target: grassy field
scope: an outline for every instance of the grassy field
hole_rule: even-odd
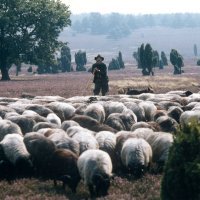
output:
[[[92,75],[86,72],[82,73],[76,72],[52,75],[31,75],[26,74],[24,69],[18,77],[11,75],[12,81],[4,82],[0,82],[0,91],[1,97],[20,97],[24,93],[28,93],[34,95],[58,95],[66,98],[79,95],[92,95]],[[188,66],[184,67],[185,73],[181,75],[175,76],[172,74],[173,70],[171,66],[167,67],[163,70],[156,69],[154,77],[143,77],[140,70],[139,70],[134,66],[127,66],[125,70],[115,71],[109,72],[110,86],[110,94],[117,94],[120,88],[124,88],[128,86],[137,89],[147,88],[150,84],[154,89],[156,93],[164,93],[173,90],[189,90],[193,92],[199,92],[199,87],[196,86],[200,84],[200,67],[194,66]],[[83,183],[81,182],[78,187],[77,195],[72,194],[67,187],[65,191],[61,189],[61,185],[54,188],[52,181],[48,181],[33,179],[24,179],[20,180],[17,180],[10,184],[4,181],[0,181],[0,199],[13,200],[20,199],[60,199],[58,200],[67,199],[88,199],[89,197],[88,189],[84,187]],[[129,199],[142,200],[153,200],[160,199],[160,187],[162,174],[157,175],[153,174],[147,174],[141,179],[135,180],[131,177],[116,176],[110,186],[109,195],[103,199],[115,200]]]

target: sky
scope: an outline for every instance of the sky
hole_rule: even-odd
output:
[[[199,0],[60,0],[64,3],[70,6],[70,11],[71,9],[72,14],[76,14],[94,12],[99,12],[103,14],[107,13],[116,12],[122,13],[125,14],[148,14],[169,13],[200,13],[200,7],[198,2],[200,2]]]

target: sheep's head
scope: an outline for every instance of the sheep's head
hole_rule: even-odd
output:
[[[108,194],[108,190],[110,186],[110,176],[106,174],[96,174],[95,176],[94,174],[93,181],[93,182],[96,188],[96,196],[106,196]]]

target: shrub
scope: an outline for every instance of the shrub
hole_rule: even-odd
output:
[[[164,175],[162,180],[161,193],[161,199],[166,200],[195,200],[200,199],[200,125],[196,123],[192,123],[183,130],[179,132],[175,141],[170,150],[168,160],[165,167]]]
[[[120,69],[120,65],[119,64],[118,59],[116,59],[112,58],[112,61],[109,63],[108,70],[119,70]]]

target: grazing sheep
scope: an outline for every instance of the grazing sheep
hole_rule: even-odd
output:
[[[18,116],[11,116],[7,118],[9,120],[16,124],[20,127],[23,134],[24,135],[28,132],[32,132],[33,128],[36,123],[33,119],[29,118],[24,117],[26,116],[20,115]]]
[[[89,105],[88,105],[84,112],[84,115],[92,117],[92,118],[97,120],[98,122],[103,123],[105,120],[105,111],[103,106],[99,103],[93,103]]]
[[[76,122],[72,120],[68,120],[63,122],[62,121],[61,128],[62,129],[65,131],[69,130],[67,129],[73,126],[78,126],[80,125]]]
[[[0,117],[4,118],[6,114],[6,113],[15,112],[15,110],[6,106],[0,105]]]
[[[57,139],[54,135],[56,135],[54,134],[52,135],[51,135],[49,139],[50,139],[55,143],[57,148],[60,149],[66,149],[70,150],[78,156],[79,156],[80,152],[80,147],[79,142],[74,139],[69,137],[65,137]]]
[[[146,122],[147,121],[153,121],[153,117],[155,114],[157,110],[156,106],[150,101],[144,101],[140,103],[139,102],[139,106],[140,106],[144,109],[145,115]]]
[[[69,137],[73,137],[75,134],[80,132],[85,133],[86,132],[92,135],[95,135],[96,133],[87,129],[80,126],[73,126],[67,129],[67,133]]]
[[[83,104],[79,105],[76,109],[75,114],[79,115],[83,115],[87,107],[87,104]]]
[[[137,119],[138,122],[143,121],[145,121],[145,113],[143,108],[136,103],[134,102],[125,102],[124,104],[128,109],[132,110],[135,115],[136,115]]]
[[[54,180],[54,184],[56,185],[58,180],[63,182],[63,186],[64,188],[66,184],[71,188],[73,192],[76,192],[76,188],[80,180],[80,177],[77,166],[77,161],[78,157],[72,151],[64,149],[57,149],[55,145],[51,140],[46,138],[43,136],[36,133],[28,133],[24,138],[24,142],[27,148],[30,153],[33,160],[34,165],[39,175],[45,178],[49,178]]]
[[[167,112],[169,117],[171,117],[177,121],[178,124],[180,121],[180,117],[183,112],[183,111],[180,107],[176,106],[172,106],[171,108],[170,106]]]
[[[38,122],[40,123],[36,123],[33,128],[33,131],[36,132],[40,129],[45,128],[53,128],[51,129],[56,128],[57,128],[59,127],[55,124],[54,124],[47,122]]]
[[[22,135],[22,133],[20,127],[16,124],[12,122],[9,120],[0,120],[0,142],[4,137],[5,135],[13,133],[19,133],[17,134]]]
[[[64,189],[67,184],[74,194],[76,191],[77,186],[81,178],[78,171],[77,162],[78,158],[77,155],[72,152],[72,151],[64,149],[58,149],[53,153],[47,166],[47,169],[49,177],[50,178],[54,180],[54,184],[57,185],[57,180],[62,181],[63,183],[63,187]]]
[[[119,131],[122,130],[128,130],[128,131],[130,130],[132,125],[137,122],[137,118],[135,114],[129,109],[124,110],[122,113],[114,113],[109,115],[106,121],[106,124],[115,129]]]
[[[181,104],[180,104],[176,102],[170,101],[160,101],[158,104],[159,108],[162,109],[167,110],[171,107],[174,106],[181,107]]]
[[[89,187],[90,195],[93,196],[104,196],[108,194],[108,190],[110,185],[110,180],[112,176],[112,163],[109,155],[105,152],[101,150],[86,150],[78,159],[78,167],[81,178],[84,180],[84,184],[88,186]],[[94,192],[94,188],[95,186],[95,190]]]
[[[178,128],[179,125],[176,120],[168,116],[162,116],[158,118],[157,117],[156,123],[158,123],[162,131],[167,132],[175,132]]]
[[[27,149],[31,156],[33,163],[36,168],[36,171],[38,175],[42,175],[43,176],[47,175],[46,167],[56,149],[56,144],[55,146],[54,142],[42,135],[37,133],[29,133],[24,136],[24,142]]]
[[[46,107],[52,110],[61,120],[63,123],[63,121],[71,119],[75,114],[76,109],[71,105],[67,103],[61,102],[52,102],[48,104],[47,103]]]
[[[56,145],[56,146],[59,150],[60,148],[64,149],[68,149],[75,153],[78,157],[79,155],[79,147],[80,149],[79,145],[78,141],[77,141],[74,139],[69,137],[66,132],[61,129],[52,129],[52,134],[49,135],[48,138],[53,141]]]
[[[174,141],[174,138],[172,134],[163,132],[154,132],[153,134],[149,134],[149,136],[144,139],[149,143],[151,147],[153,152],[153,156],[152,161],[156,163],[158,167],[158,171],[162,171],[164,165],[167,160],[170,147],[171,147]]]
[[[80,147],[79,151],[81,155],[84,151],[85,151],[89,149],[98,149],[99,147],[97,140],[95,138],[90,132],[86,131],[85,132],[83,131],[79,131],[77,132],[71,137],[79,143],[79,149]]]
[[[48,122],[48,120],[44,117],[41,116],[37,113],[31,110],[26,110],[21,114],[27,118],[33,119],[36,123],[41,122]]]
[[[17,176],[28,176],[32,175],[33,170],[32,165],[32,163],[30,159],[30,154],[29,154],[23,141],[23,137],[21,135],[12,133],[14,134],[7,134],[4,138],[0,143],[1,146],[4,152],[4,154],[7,160],[13,165],[16,175]]]
[[[99,149],[104,151],[108,153],[112,161],[113,165],[113,170],[116,170],[117,168],[117,164],[118,164],[117,162],[115,150],[116,142],[116,135],[114,133],[107,131],[100,131],[102,132],[98,132],[95,137],[99,145]]]
[[[156,121],[159,117],[163,116],[167,116],[167,111],[165,110],[158,110],[154,113],[153,117],[153,121]]]
[[[33,104],[28,106],[27,105],[26,110],[31,110],[39,114],[40,116],[47,117],[48,114],[53,112],[52,111],[52,110],[49,109],[42,105],[37,104]]]
[[[109,115],[105,123],[107,124],[105,125],[107,125],[118,131],[125,130],[126,130],[125,126],[121,118],[120,119],[120,114],[118,113],[113,113]]]
[[[4,119],[9,119],[9,117],[18,116],[19,116],[21,115],[16,112],[9,112],[5,114]]]
[[[180,119],[180,123],[182,128],[183,128],[187,127],[190,123],[195,122],[200,123],[200,111],[198,110],[194,111],[186,111],[181,114]]]
[[[105,124],[101,124],[94,119],[88,116],[82,115],[77,115],[73,117],[72,120],[76,121],[79,125],[90,130],[97,132],[101,131],[105,131],[116,132],[116,130],[109,126]]]
[[[144,139],[136,138],[128,138],[124,143],[121,152],[121,159],[123,164],[126,168],[128,170],[134,175],[137,177],[140,177],[149,166],[152,160],[152,151],[151,147]]]
[[[109,101],[111,102],[106,102],[104,105],[105,112],[106,114],[106,119],[110,114],[115,113],[121,113],[125,110],[127,109],[125,105],[123,103],[119,102]]]
[[[58,125],[59,128],[61,125],[61,121],[59,117],[54,113],[49,113],[47,116],[47,118],[48,122]]]
[[[133,124],[131,128],[131,131],[134,131],[139,128],[152,128],[151,125],[146,122],[136,122],[138,123]]]

